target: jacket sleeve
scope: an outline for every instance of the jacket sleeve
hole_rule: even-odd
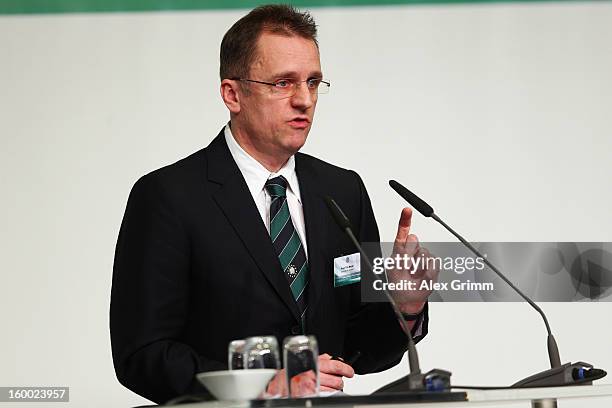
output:
[[[360,354],[354,365],[355,371],[360,374],[383,371],[398,364],[407,348],[407,339],[389,303],[385,302],[371,303],[365,303],[361,301],[361,285],[354,285],[351,296],[353,313],[348,324],[345,347],[347,357]],[[360,213],[359,224],[355,225],[357,239],[361,242],[380,243],[380,236],[368,194],[360,177],[354,172],[359,187],[360,201]],[[428,308],[425,308],[424,315],[420,322],[420,335],[414,339],[417,343],[427,334],[428,318]],[[380,246],[376,244],[376,249],[369,255],[373,258],[381,255]],[[362,275],[372,271],[362,269]],[[413,333],[418,331],[419,325],[417,324]]]
[[[189,300],[190,248],[188,236],[158,178],[153,173],[140,179],[132,189],[121,227],[115,253],[110,308],[110,329],[113,360],[117,377],[123,385],[140,395],[157,403],[162,403],[179,395],[206,391],[194,379],[196,372],[227,368],[223,363],[202,358],[189,346],[179,341],[188,311]]]

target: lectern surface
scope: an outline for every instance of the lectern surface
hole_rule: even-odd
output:
[[[529,408],[533,400],[550,399],[560,400],[559,408],[572,407],[586,407],[607,408],[612,407],[612,383],[602,385],[593,385],[518,389],[486,390],[458,390],[466,392],[467,401],[440,399],[432,402],[416,401],[394,402],[390,400],[382,402],[376,401],[376,395],[370,396],[354,396],[328,397],[324,403],[326,408],[341,407],[370,408],[453,408],[476,407],[480,408],[491,407],[522,407]],[[282,404],[285,400],[279,399],[272,403],[264,401],[218,401],[189,404],[181,404],[180,408],[258,408],[273,407],[277,408],[286,407],[290,408],[301,407],[315,407],[315,405],[302,400],[303,404]],[[451,398],[457,398],[460,393]]]

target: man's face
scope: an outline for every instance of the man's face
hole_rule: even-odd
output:
[[[281,99],[270,85],[247,82],[242,82],[249,92],[241,92],[240,107],[241,122],[251,142],[258,150],[275,155],[290,155],[296,153],[304,144],[311,127],[318,95],[310,92],[304,82],[299,83],[295,95]],[[289,37],[265,32],[259,37],[255,59],[250,69],[248,79],[273,83],[282,79],[297,81],[304,81],[310,78],[322,78],[318,49],[313,41],[295,36]]]

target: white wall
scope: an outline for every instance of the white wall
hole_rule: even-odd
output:
[[[394,177],[427,199],[445,219],[472,240],[529,241],[612,241],[612,80],[612,2],[313,9],[320,31],[323,68],[332,85],[331,94],[320,97],[317,118],[304,151],[360,172],[370,192],[383,237],[392,240],[402,202],[385,184]],[[114,245],[130,187],[140,175],[176,160],[208,144],[228,118],[218,94],[218,45],[224,32],[244,11],[211,12],[25,16],[0,16],[0,266],[0,321],[2,325],[0,386],[61,385],[71,386],[71,406],[128,406],[146,402],[117,384],[112,367],[108,327],[108,308]],[[451,368],[455,384],[507,384],[547,367],[543,324],[525,304],[454,304],[432,304],[430,335],[419,345],[423,368]],[[554,328],[564,361],[586,360],[612,370],[610,303],[550,304],[542,304]],[[347,384],[347,391],[370,391],[405,372],[405,364],[382,374],[359,378]],[[423,240],[451,240],[441,228],[416,215],[413,228]]]

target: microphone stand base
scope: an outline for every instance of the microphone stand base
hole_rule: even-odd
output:
[[[511,388],[549,387],[572,385],[591,385],[593,380],[599,379],[605,376],[606,372],[602,370],[594,369],[592,365],[584,362],[578,362],[574,363],[566,363],[558,367],[549,369],[530,376],[512,385]]]
[[[435,392],[449,392],[451,387],[450,378],[452,374],[448,371],[440,369],[433,369],[426,373],[412,373],[406,376],[400,378],[380,388],[373,393],[393,393],[418,391]]]

